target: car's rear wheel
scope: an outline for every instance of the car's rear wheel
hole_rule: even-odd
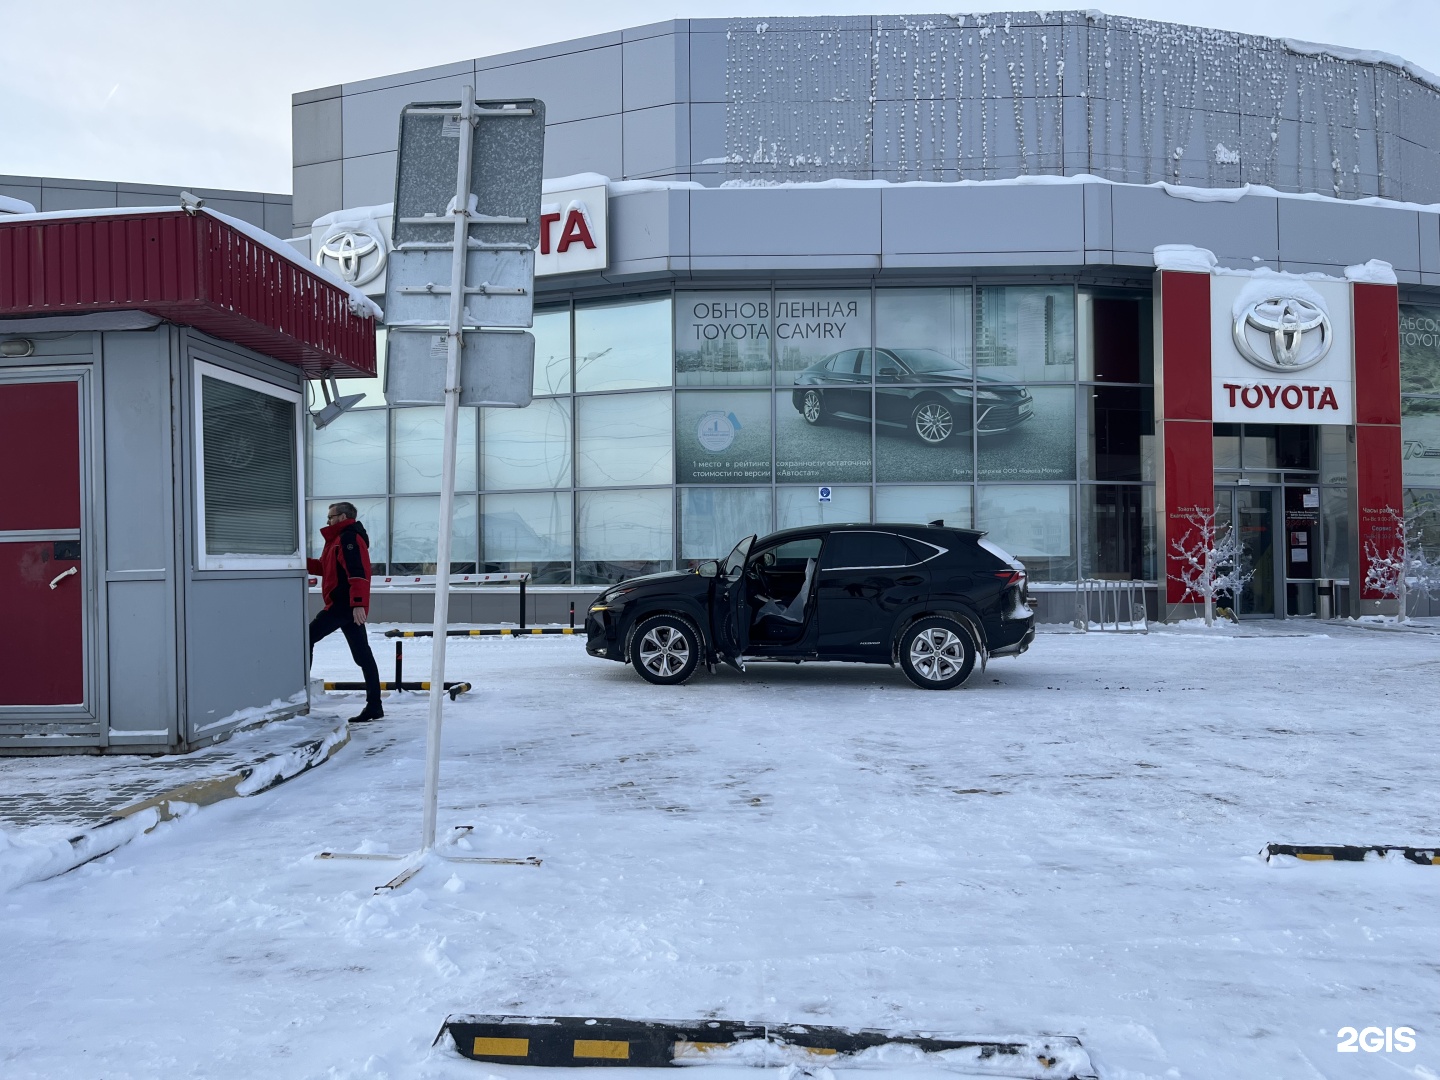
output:
[[[813,389],[807,389],[802,396],[801,411],[804,418],[811,425],[821,424],[825,419],[825,413],[823,397],[820,391]]]
[[[959,686],[968,679],[973,670],[976,657],[976,647],[970,631],[960,623],[947,617],[933,616],[918,620],[905,631],[900,641],[899,656],[902,669],[913,684],[923,689],[944,690]]]
[[[954,434],[957,426],[953,410],[946,402],[934,398],[923,401],[917,405],[912,414],[912,430],[916,438],[927,445],[940,446],[948,442]]]
[[[685,682],[694,672],[698,665],[701,651],[699,635],[691,623],[681,617],[670,615],[658,615],[643,620],[636,628],[632,639],[631,662],[638,674],[649,682],[660,685],[675,685]]]

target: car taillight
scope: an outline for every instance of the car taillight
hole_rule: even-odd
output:
[[[1019,585],[1024,582],[1025,576],[1024,572],[1012,569],[994,571],[994,576],[1001,580],[1007,585]]]

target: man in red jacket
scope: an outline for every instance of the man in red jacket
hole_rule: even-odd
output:
[[[326,525],[321,532],[326,542],[320,558],[306,560],[309,573],[320,576],[325,607],[312,621],[309,628],[310,655],[312,660],[314,644],[338,629],[344,633],[353,658],[362,671],[366,687],[367,704],[360,714],[350,719],[352,723],[383,718],[378,669],[364,629],[368,614],[371,565],[368,550],[368,535],[358,519],[356,507],[347,501],[329,505]]]

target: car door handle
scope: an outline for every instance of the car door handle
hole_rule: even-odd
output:
[[[73,566],[55,577],[49,584],[49,588],[54,591],[60,582],[65,578],[72,575],[78,574],[78,568]]]

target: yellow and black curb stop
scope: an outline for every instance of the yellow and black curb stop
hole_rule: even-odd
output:
[[[1293,845],[1269,843],[1262,853],[1268,863],[1276,855],[1288,855],[1304,861],[1327,861],[1362,862],[1372,855],[1382,859],[1398,856],[1416,864],[1440,866],[1440,848],[1421,848],[1385,845]]]
[[[461,1055],[478,1061],[552,1067],[606,1066],[661,1067],[709,1063],[770,1066],[809,1059],[819,1063],[895,1043],[929,1053],[953,1052],[961,1061],[1004,1067],[1003,1075],[1038,1080],[1093,1080],[1093,1069],[1078,1039],[1068,1036],[1045,1036],[1033,1039],[974,1039],[920,1032],[893,1032],[804,1025],[774,1025],[724,1020],[650,1021],[614,1018],[462,1015],[446,1017],[435,1042],[448,1034]]]

